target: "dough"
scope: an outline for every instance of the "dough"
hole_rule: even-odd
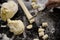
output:
[[[8,27],[9,27],[11,32],[12,32],[16,35],[22,34],[24,31],[25,26],[24,25],[22,21],[20,20],[12,20],[8,19]]]
[[[44,32],[39,32],[39,36],[42,37],[40,36],[44,36]]]
[[[6,20],[11,18],[15,15],[18,10],[18,5],[13,1],[10,1],[3,3],[1,9],[1,18],[3,21],[7,21]]]
[[[48,25],[48,23],[47,22],[43,22],[42,25],[42,27],[47,27]]]
[[[32,39],[35,40],[40,40],[38,38],[34,38],[36,39]]]
[[[38,7],[38,5],[34,2],[31,3],[31,4],[33,8],[33,9],[37,9]]]
[[[32,2],[36,2],[38,0],[32,0]]]
[[[42,37],[43,39],[44,40],[48,38],[48,35],[46,34]]]
[[[44,32],[44,29],[43,28],[39,28],[38,31],[39,32]]]
[[[27,29],[31,29],[32,27],[32,25],[28,25],[27,28]]]

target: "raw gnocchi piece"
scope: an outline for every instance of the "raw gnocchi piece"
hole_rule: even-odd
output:
[[[38,0],[32,0],[32,2],[36,2]]]
[[[31,4],[33,8],[33,9],[37,9],[38,7],[38,5],[34,2],[31,3]]]
[[[40,40],[38,38],[34,38],[36,39],[32,39],[35,40]]]
[[[16,35],[22,34],[24,31],[25,26],[24,25],[22,21],[20,20],[12,20],[8,19],[8,27],[9,27],[11,32],[12,32]]]
[[[48,35],[46,33],[42,38],[44,39],[42,40],[46,40],[48,37]]]
[[[42,27],[47,27],[48,25],[48,23],[47,22],[43,22],[42,25]]]
[[[44,32],[39,32],[39,36],[41,37],[44,36]]]
[[[32,25],[28,25],[27,28],[27,29],[31,29],[33,26]]]
[[[44,32],[44,29],[43,28],[39,28],[38,31],[39,32]]]
[[[11,18],[15,15],[18,10],[18,5],[13,1],[10,1],[3,3],[1,9],[1,18],[3,21],[7,21],[6,20]]]

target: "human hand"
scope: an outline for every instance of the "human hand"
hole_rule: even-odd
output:
[[[48,0],[47,4],[46,5],[47,8],[57,7],[60,6],[60,0]]]

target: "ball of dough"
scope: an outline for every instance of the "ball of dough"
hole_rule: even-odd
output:
[[[6,20],[11,18],[15,15],[18,10],[18,5],[13,1],[10,1],[3,3],[1,9],[1,18],[3,21],[7,21]]]
[[[11,32],[12,32],[16,35],[22,34],[24,31],[25,26],[24,25],[22,21],[20,20],[12,20],[8,19],[8,27],[9,27]]]

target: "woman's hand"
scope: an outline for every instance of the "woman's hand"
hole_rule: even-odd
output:
[[[60,6],[60,0],[48,0],[48,4],[47,2],[46,6],[48,8]]]

